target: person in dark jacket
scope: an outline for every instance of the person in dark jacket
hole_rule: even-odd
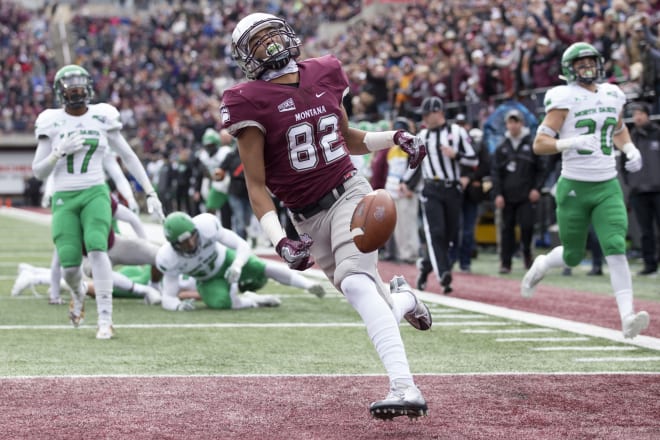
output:
[[[507,131],[504,140],[496,149],[493,156],[491,174],[495,208],[501,210],[502,215],[501,228],[500,274],[507,274],[511,272],[512,258],[516,250],[516,242],[515,227],[517,223],[520,227],[521,235],[520,240],[523,250],[524,263],[526,268],[530,267],[532,263],[531,245],[535,221],[535,213],[536,205],[540,198],[540,191],[546,178],[547,171],[542,158],[534,153],[532,148],[533,137],[528,128],[524,126],[524,119],[521,113],[515,109],[508,112],[505,117]]]
[[[631,139],[640,151],[643,164],[641,170],[634,172],[628,172],[625,168],[625,154],[623,158],[624,181],[630,186],[630,203],[635,213],[641,232],[641,243],[644,268],[637,275],[649,275],[657,273],[658,265],[658,258],[654,222],[660,230],[660,171],[660,126],[649,120],[649,107],[643,103],[638,103],[633,108],[633,118],[634,126],[631,131]]]

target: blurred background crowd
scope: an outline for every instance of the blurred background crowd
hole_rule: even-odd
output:
[[[31,133],[38,113],[53,104],[52,83],[56,70],[66,62],[83,65],[95,80],[96,100],[111,103],[120,110],[125,136],[147,164],[167,211],[179,209],[195,214],[203,209],[198,158],[204,130],[219,127],[219,106],[223,91],[244,77],[230,56],[231,32],[238,20],[248,13],[261,10],[286,18],[304,42],[303,58],[331,53],[341,60],[352,84],[345,102],[351,121],[362,128],[389,129],[398,116],[415,123],[420,123],[419,105],[426,96],[441,96],[448,120],[460,122],[467,129],[483,130],[485,146],[492,152],[503,135],[504,115],[512,105],[523,111],[528,126],[534,130],[543,113],[542,100],[546,89],[564,82],[559,78],[562,50],[575,41],[588,41],[604,55],[607,81],[620,85],[631,102],[646,102],[652,120],[660,115],[660,0],[633,0],[461,0],[391,1],[374,15],[373,2],[329,0],[177,1],[120,0],[116,1],[23,2],[0,0],[0,133]]]

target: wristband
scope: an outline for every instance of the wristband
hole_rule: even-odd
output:
[[[556,141],[556,149],[561,152],[565,151],[569,149],[573,148],[573,144],[575,140],[574,138],[567,138],[565,139],[560,139]]]
[[[282,227],[275,211],[271,210],[266,213],[261,217],[260,222],[262,228],[265,233],[269,238],[272,244],[276,247],[281,240],[286,237],[286,235]]]
[[[380,132],[367,132],[364,137],[363,141],[369,151],[374,152],[380,150],[386,149],[391,147],[396,144],[393,139],[396,131],[384,131]]]
[[[621,151],[626,154],[633,151],[637,149],[635,145],[631,142],[627,142],[621,147]]]

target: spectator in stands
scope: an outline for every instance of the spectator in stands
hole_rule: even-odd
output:
[[[657,123],[649,120],[649,106],[645,103],[636,103],[632,108],[634,126],[631,131],[631,140],[638,147],[641,154],[643,164],[642,169],[636,172],[625,171],[626,158],[623,159],[624,180],[630,186],[630,203],[634,209],[641,232],[641,244],[644,267],[638,274],[643,275],[657,274],[658,264],[657,236],[655,232],[655,226],[660,230],[660,127]]]

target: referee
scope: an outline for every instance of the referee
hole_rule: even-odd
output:
[[[443,287],[445,295],[450,293],[452,279],[449,252],[450,247],[456,244],[459,230],[463,188],[460,181],[460,165],[472,167],[478,165],[477,155],[471,144],[469,136],[465,129],[457,124],[447,124],[444,113],[442,100],[438,97],[432,96],[424,99],[421,107],[423,127],[418,136],[425,140],[427,155],[420,166],[423,183],[420,199],[422,210],[422,219],[427,251],[418,263],[417,289],[425,290],[428,276],[432,270]],[[411,187],[415,170],[408,170],[401,180]]]

